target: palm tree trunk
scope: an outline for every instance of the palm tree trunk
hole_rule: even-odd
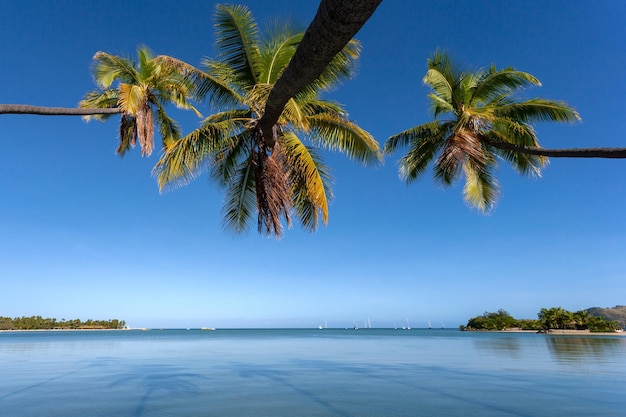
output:
[[[257,126],[263,134],[264,141],[267,146],[272,148],[275,142],[272,128],[276,123],[286,104],[290,99],[318,77],[336,54],[344,48],[370,17],[382,0],[322,0],[315,17],[309,26],[291,61],[272,89],[265,106],[265,111]]]
[[[62,116],[79,116],[94,115],[117,114],[121,113],[123,111],[118,108],[72,108],[50,107],[35,106],[29,105],[7,104],[0,104],[0,114],[30,114],[39,115]]]
[[[626,148],[583,148],[561,149],[546,149],[538,147],[529,147],[503,142],[495,141],[484,138],[481,139],[490,146],[500,149],[516,151],[517,152],[548,157],[587,158],[626,158]]]

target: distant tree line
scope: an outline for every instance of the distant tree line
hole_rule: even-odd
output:
[[[547,309],[543,307],[537,315],[539,319],[517,319],[513,317],[506,311],[501,309],[496,312],[486,312],[479,316],[470,319],[466,326],[461,326],[461,330],[503,330],[517,328],[524,330],[532,330],[543,331],[553,329],[584,330],[588,330],[592,332],[613,332],[621,327],[617,321],[608,320],[603,317],[591,315],[587,310],[582,310],[575,312],[571,312],[559,307],[554,307]]]
[[[23,317],[13,318],[0,316],[0,330],[41,330],[64,329],[122,329],[126,327],[125,321],[116,319],[108,320],[94,320],[90,319],[85,321],[79,319],[67,320],[63,318],[59,321],[54,318],[44,318],[40,316]]]

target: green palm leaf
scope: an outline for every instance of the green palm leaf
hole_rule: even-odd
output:
[[[216,44],[219,51],[219,60],[232,68],[237,83],[242,86],[251,87],[257,84],[260,71],[258,67],[261,62],[261,58],[259,50],[258,28],[251,13],[247,7],[241,6],[218,5],[215,16],[216,20]]]
[[[357,160],[365,165],[373,165],[380,164],[382,161],[379,145],[369,133],[355,124],[335,114],[329,113],[324,114],[319,114],[307,117],[311,130],[314,134],[312,137],[313,142],[331,150],[338,150],[344,153],[349,157]]]
[[[479,103],[491,101],[494,98],[508,95],[520,88],[534,85],[539,86],[541,85],[538,79],[528,73],[515,70],[512,68],[506,68],[498,71],[493,65],[489,71],[485,71],[478,83],[472,94],[472,100]]]
[[[257,202],[255,189],[254,172],[254,166],[252,160],[249,158],[239,165],[233,177],[227,192],[224,207],[224,223],[226,228],[234,231],[237,233],[241,233],[247,230],[247,226],[252,216],[256,209]]]
[[[497,182],[491,173],[492,168],[490,164],[485,165],[468,162],[462,165],[466,180],[463,190],[464,199],[471,206],[485,212],[491,211],[497,200],[499,191],[499,187]]]
[[[536,98],[528,100],[500,107],[495,113],[497,116],[502,117],[530,122],[537,121],[562,122],[573,123],[581,120],[579,114],[570,106],[563,102]]]
[[[168,56],[160,55],[154,59],[181,74],[184,80],[189,84],[188,89],[189,94],[199,100],[203,100],[210,95],[211,104],[217,108],[233,106],[238,106],[244,101],[243,97],[224,80],[214,76],[180,60]],[[205,59],[204,65],[211,68],[211,62]]]
[[[278,79],[290,61],[303,36],[303,32],[294,30],[288,23],[282,25],[278,25],[268,33],[261,49],[261,58],[262,64],[260,67],[261,72],[259,76],[259,82],[273,85]]]
[[[400,178],[409,183],[415,180],[425,171],[437,152],[442,146],[444,142],[444,138],[450,135],[453,123],[442,123],[434,121],[407,130],[391,137],[387,141],[384,148],[384,153],[392,153],[404,147],[410,146],[409,151],[402,158],[400,162]]]
[[[158,186],[162,190],[169,186],[185,185],[207,168],[206,164],[217,153],[228,147],[232,137],[243,128],[244,120],[232,119],[221,120],[216,116],[212,116],[212,121],[193,131],[184,137],[170,142],[152,172],[157,178]]]
[[[303,226],[310,231],[316,230],[320,216],[323,223],[328,224],[328,206],[330,195],[330,185],[331,181],[328,170],[314,149],[306,147],[293,132],[285,132],[280,142],[280,148],[284,155],[290,174],[290,179],[293,189],[293,206]]]

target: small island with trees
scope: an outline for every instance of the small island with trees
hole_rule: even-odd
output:
[[[567,311],[560,307],[542,308],[537,315],[538,319],[516,319],[505,310],[501,309],[496,312],[486,312],[481,315],[469,319],[466,326],[459,326],[462,331],[510,331],[514,330],[527,331],[535,331],[539,333],[557,332],[562,333],[567,331],[586,333],[613,333],[622,331],[626,322],[626,306],[617,306],[611,309],[592,308],[573,312]],[[603,312],[598,314],[599,309]]]
[[[0,331],[5,330],[10,330],[14,331],[21,330],[118,330],[125,329],[126,325],[125,321],[116,319],[106,320],[95,320],[89,319],[83,322],[79,319],[67,320],[63,318],[59,321],[54,318],[44,318],[40,316],[23,317],[13,318],[0,316]]]

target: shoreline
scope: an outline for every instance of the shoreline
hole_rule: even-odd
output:
[[[114,331],[135,330],[140,330],[142,329],[137,329],[123,328],[119,329],[97,328],[74,328],[76,329],[68,328],[56,328],[52,329],[4,329],[0,330],[0,333],[5,332],[52,332],[75,331]]]
[[[525,330],[517,328],[510,328],[512,329],[498,330],[464,330],[470,332],[480,332],[503,333],[529,333],[547,335],[556,335],[579,336],[626,336],[626,332],[622,331],[623,332],[614,331],[616,332],[592,332],[588,330],[577,330],[555,329],[551,329],[545,332],[543,332],[536,330]]]

